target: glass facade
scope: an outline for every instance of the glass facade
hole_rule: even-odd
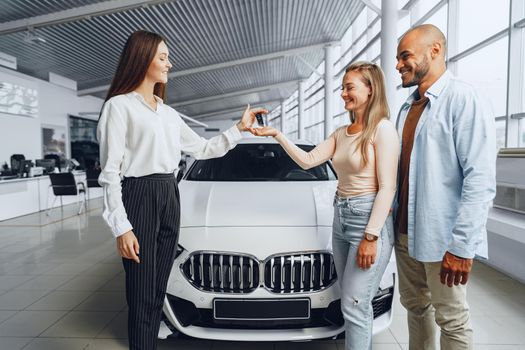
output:
[[[416,1],[398,0],[399,15],[397,29],[399,37],[412,26],[425,23],[435,24],[447,37],[449,48],[452,52],[448,53],[449,67],[456,76],[476,87],[478,91],[491,106],[496,119],[497,147],[525,147],[525,119],[509,125],[519,128],[518,132],[506,133],[507,122],[511,115],[523,116],[525,111],[525,102],[521,102],[519,110],[508,110],[509,92],[517,91],[520,95],[521,101],[525,101],[525,73],[522,79],[513,80],[509,87],[509,28],[515,29],[514,24],[525,17],[525,13],[513,13],[513,11],[525,12],[522,7],[515,5],[509,0],[501,0],[496,7],[491,0],[422,0]],[[334,83],[338,88],[332,92],[334,128],[349,123],[348,115],[341,100],[339,87],[344,67],[357,60],[369,60],[379,64],[381,41],[379,34],[381,27],[381,18],[366,5],[341,40],[339,49],[340,55],[336,61]],[[306,81],[304,124],[305,130],[305,138],[313,143],[317,143],[324,139],[324,79],[314,74]],[[395,101],[388,101],[395,115],[411,90],[398,87]],[[297,107],[293,113],[287,116],[286,134],[291,137],[297,137]],[[270,125],[279,127],[280,107],[271,112]],[[525,60],[525,33],[522,40],[510,44],[520,46],[521,63]],[[297,92],[286,101],[287,105],[293,100],[289,108],[297,104]],[[316,68],[321,74],[324,70],[324,61]],[[371,2],[380,9],[381,0],[375,0]],[[458,17],[449,19],[449,15]],[[514,19],[511,24],[510,18]]]

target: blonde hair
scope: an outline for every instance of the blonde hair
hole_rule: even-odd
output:
[[[361,153],[362,164],[363,168],[368,162],[368,157],[367,148],[373,137],[379,122],[384,118],[389,119],[389,109],[385,89],[384,75],[380,67],[373,63],[365,61],[359,61],[351,64],[346,68],[345,75],[349,72],[354,71],[360,73],[362,82],[370,88],[371,92],[364,115],[364,124],[363,131],[358,140],[356,150],[359,149]],[[350,116],[352,123],[356,120],[352,110],[350,111]]]

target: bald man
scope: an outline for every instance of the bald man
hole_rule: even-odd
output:
[[[397,50],[397,70],[401,73],[402,87],[417,87],[398,112],[397,127],[401,141],[397,206],[395,226],[396,234],[395,247],[399,278],[400,299],[408,313],[409,337],[409,350],[436,349],[436,323],[441,328],[440,349],[472,349],[473,343],[466,289],[474,257],[487,258],[486,222],[490,203],[495,194],[495,119],[491,111],[470,85],[457,79],[447,70],[445,62],[446,40],[442,32],[434,25],[421,25],[410,30],[402,37]]]

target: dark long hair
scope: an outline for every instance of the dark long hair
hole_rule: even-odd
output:
[[[143,30],[140,30],[133,33],[129,36],[123,49],[120,57],[116,72],[114,76],[105,100],[106,101],[116,95],[128,93],[136,89],[144,81],[149,66],[153,60],[157,51],[158,45],[162,42],[166,40],[159,34]],[[156,83],[154,87],[154,94],[164,100],[165,92],[165,83]]]

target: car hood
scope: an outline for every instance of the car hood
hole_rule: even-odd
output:
[[[179,184],[181,199],[181,227],[242,227],[265,226],[331,226],[333,217],[333,198],[336,187],[336,181],[273,182],[218,182],[188,181],[184,180]]]

